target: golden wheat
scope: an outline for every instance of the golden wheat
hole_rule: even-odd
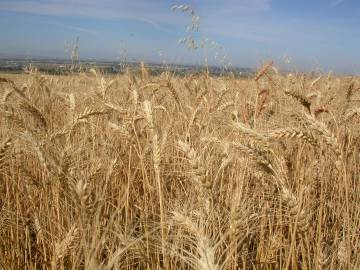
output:
[[[0,268],[7,269],[354,269],[360,268],[360,194],[360,129],[358,125],[358,79],[297,74],[288,77],[275,70],[272,63],[265,65],[254,78],[243,79],[232,76],[212,77],[207,73],[180,78],[168,72],[153,77],[143,62],[138,73],[128,68],[124,75],[106,75],[97,70],[65,76],[53,76],[42,74],[33,68],[21,75],[1,74],[0,79],[2,98],[0,110]]]

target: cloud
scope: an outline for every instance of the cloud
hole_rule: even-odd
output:
[[[101,19],[120,20],[130,20],[148,24],[153,28],[164,33],[172,35],[174,34],[172,26],[178,25],[184,29],[189,23],[190,18],[181,14],[175,14],[171,11],[172,1],[154,0],[138,0],[134,1],[124,0],[39,0],[0,0],[0,11],[18,12],[36,15],[71,17],[85,17]],[[187,3],[193,7],[202,20],[214,20],[221,21],[227,18],[235,18],[239,16],[247,16],[267,11],[270,8],[271,0],[225,0],[221,1],[215,0],[193,0]],[[86,33],[95,34],[94,30],[84,28],[77,26],[69,26],[64,23],[61,27]],[[178,1],[182,4],[183,0]]]
[[[110,19],[121,19],[146,20],[153,22],[162,22],[181,21],[170,10],[172,3],[169,1],[163,1],[153,0],[155,1],[141,0],[132,1],[126,0],[103,0],[101,1],[93,0],[6,0],[0,0],[0,10],[5,11],[19,12],[42,15],[57,16],[80,16],[101,18]],[[192,6],[199,12],[205,15],[209,13],[215,13],[219,15],[240,14],[257,13],[269,9],[271,0],[226,0],[222,1],[214,0],[191,0],[188,4]]]
[[[68,29],[78,31],[76,32],[81,32],[89,34],[93,34],[94,35],[98,34],[98,32],[94,30],[86,28],[76,26],[66,25],[58,25]]]
[[[11,0],[0,0],[0,10],[27,13],[40,15],[59,16],[72,16],[77,17],[77,16],[101,18],[114,19],[145,19],[149,20],[156,19],[160,20],[167,17],[167,13],[163,12],[164,10],[158,9],[156,5],[152,4],[152,1],[139,0],[135,1],[115,0],[105,0],[101,1],[89,0],[19,0],[15,1]],[[171,17],[169,13],[169,18]]]
[[[333,1],[330,5],[331,7],[335,7],[343,3],[345,0],[337,0]]]
[[[173,34],[163,23],[175,23],[186,19],[180,16],[174,16],[170,9],[170,5],[160,5],[155,2],[144,0],[131,1],[123,0],[104,0],[102,1],[90,0],[10,0],[0,0],[0,11],[18,12],[36,15],[71,17],[84,17],[101,19],[120,20],[130,20],[145,23],[157,30],[169,34]],[[95,34],[94,30],[81,27],[62,24],[58,26],[81,32]]]
[[[199,9],[203,9],[206,12],[212,12],[222,16],[231,15],[252,15],[263,12],[268,11],[271,7],[272,0],[229,0],[225,1],[209,0],[206,1],[202,0],[194,1],[194,4],[199,4]]]

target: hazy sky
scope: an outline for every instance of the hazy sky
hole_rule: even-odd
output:
[[[218,59],[226,54],[234,66],[255,67],[269,59],[274,59],[278,65],[301,69],[311,69],[320,68],[324,70],[332,69],[342,72],[360,73],[360,0],[197,0],[180,2],[164,0],[36,0],[0,0],[0,56],[10,56],[19,55],[33,57],[39,56],[52,57],[67,57],[64,44],[80,37],[80,56],[84,58],[90,57],[111,59],[123,58],[126,53],[129,59],[175,63],[203,63],[206,56],[211,64],[218,62],[214,58],[217,52]],[[171,11],[171,6],[178,4],[190,4],[200,17],[200,31],[197,37],[204,37],[221,45],[223,49],[209,47],[195,51],[188,50],[185,46],[178,44],[178,39],[187,36],[186,27],[190,22],[190,18],[184,14]],[[290,60],[286,65],[285,59]]]

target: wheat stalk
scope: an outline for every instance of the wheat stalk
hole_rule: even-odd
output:
[[[153,163],[157,185],[159,201],[160,211],[160,222],[161,230],[162,248],[162,252],[163,256],[166,256],[165,241],[165,217],[163,201],[162,183],[160,170],[161,152],[161,148],[159,142],[158,135],[155,129],[154,119],[153,114],[152,105],[150,101],[146,100],[143,104],[143,111],[144,109],[146,119],[148,123],[150,132],[152,137],[152,143]]]

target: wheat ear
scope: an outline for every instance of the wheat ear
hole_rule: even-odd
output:
[[[5,160],[7,153],[9,150],[12,144],[12,138],[10,138],[6,139],[1,145],[0,150],[0,170]]]
[[[304,131],[301,130],[297,128],[288,127],[290,128],[284,128],[272,131],[268,136],[269,138],[280,139],[284,138],[295,139],[299,139],[304,141],[316,147],[318,143],[316,139],[311,133]]]

